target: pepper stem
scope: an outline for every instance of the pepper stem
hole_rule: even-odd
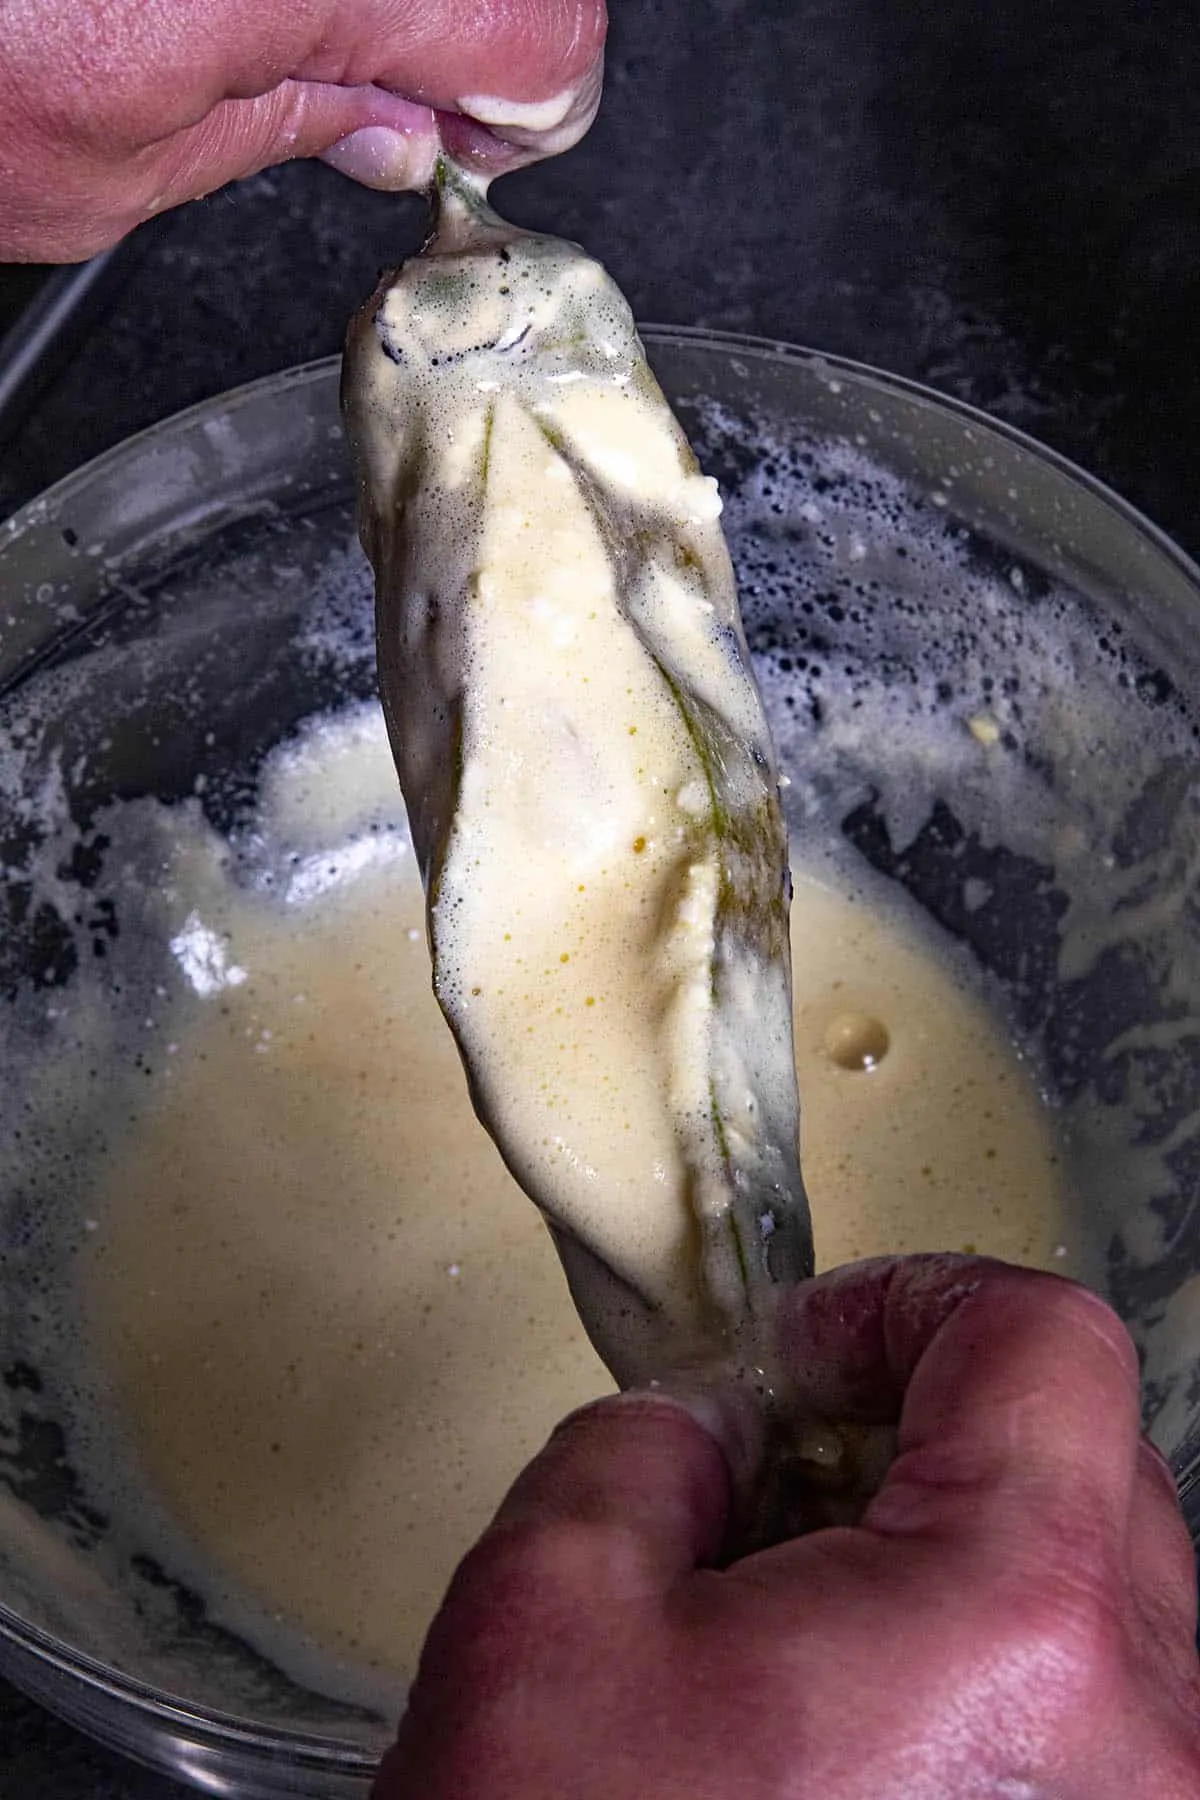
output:
[[[428,190],[432,225],[431,237],[425,248],[432,253],[454,253],[489,237],[508,240],[516,233],[491,207],[487,198],[489,178],[464,169],[443,153],[436,161],[433,179]]]

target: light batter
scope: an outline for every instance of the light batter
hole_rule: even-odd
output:
[[[82,1249],[80,1274],[96,1357],[113,1378],[136,1467],[121,1487],[135,1495],[142,1477],[208,1572],[205,1589],[218,1618],[226,1595],[261,1618],[268,1648],[285,1661],[288,1636],[392,1678],[411,1674],[421,1637],[457,1558],[483,1526],[508,1481],[568,1409],[612,1386],[575,1317],[547,1232],[472,1114],[461,1066],[431,992],[415,861],[400,842],[361,838],[329,858],[307,856],[284,896],[226,882],[207,889],[175,956],[190,967],[191,998],[173,1016],[170,1079],[147,1086],[91,1211],[99,1225]],[[805,1104],[803,1153],[821,1227],[821,1263],[888,1250],[971,1247],[1072,1272],[1071,1239],[1049,1122],[1033,1083],[981,1002],[942,967],[946,957],[864,897],[801,878],[792,912],[797,955],[797,1051]],[[336,845],[338,797],[383,792],[393,779],[382,729],[358,720],[282,766],[263,831],[282,835],[324,795],[320,834]]]

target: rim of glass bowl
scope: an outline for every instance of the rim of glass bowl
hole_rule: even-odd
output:
[[[106,1717],[114,1702],[128,1728],[136,1718],[174,1745],[172,1754],[143,1750],[143,1757],[215,1792],[238,1793],[233,1765],[239,1752],[278,1759],[286,1751],[288,1771],[370,1777],[376,1756],[344,1739],[259,1724],[195,1705],[117,1671],[23,1620],[0,1600],[0,1634],[22,1657],[23,1668],[6,1670],[37,1699],[118,1748],[139,1754],[116,1718]],[[997,439],[1057,475],[1115,516],[1141,553],[1154,552],[1200,603],[1200,567],[1163,531],[1099,479],[1013,425],[915,381],[849,359],[766,338],[700,328],[648,326],[642,332],[649,349],[703,349],[763,365],[803,365],[837,395],[841,381],[858,391],[895,397],[986,438]],[[336,355],[299,365],[216,395],[130,436],[45,490],[0,525],[0,560],[29,533],[63,515],[74,498],[153,448],[214,418],[224,419],[284,389],[324,385],[335,377],[341,361]],[[34,676],[48,649],[73,635],[47,615],[24,647],[17,643],[17,665],[0,684],[2,694]],[[139,545],[147,544],[176,517],[170,492],[136,521],[145,527]],[[188,525],[192,531],[214,525],[228,513],[228,503],[214,508],[197,507],[193,493]],[[1200,1486],[1200,1448],[1198,1444],[1179,1481],[1185,1498]],[[86,1691],[73,1706],[66,1690],[70,1684]],[[220,1772],[223,1751],[231,1758],[228,1776]]]

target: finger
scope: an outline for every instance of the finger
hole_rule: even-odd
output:
[[[1145,1438],[1138,1446],[1137,1468],[1129,1524],[1128,1559],[1134,1594],[1144,1615],[1162,1641],[1182,1650],[1190,1667],[1194,1668],[1196,1655],[1197,1587],[1195,1552],[1180,1505],[1174,1477],[1167,1462]]]
[[[594,115],[593,107],[583,120],[545,138],[517,143],[466,116],[423,108],[385,96],[371,110],[384,116],[403,107],[414,120],[399,130],[377,119],[335,139],[326,149],[319,145],[310,153],[361,184],[384,191],[420,191],[430,186],[438,155],[444,152],[460,165],[492,179],[566,147],[581,136]],[[264,167],[294,154],[285,144],[267,151],[257,166]]]
[[[516,1543],[532,1565],[523,1572],[528,1581],[560,1583],[590,1594],[626,1595],[665,1592],[682,1576],[716,1558],[724,1538],[733,1491],[757,1454],[759,1426],[752,1402],[735,1387],[701,1390],[685,1384],[670,1391],[630,1392],[600,1401],[569,1417],[510,1490],[482,1544],[485,1561]]]
[[[0,202],[0,239],[8,256],[78,259],[110,244],[147,216],[283,160],[328,153],[335,166],[376,186],[400,189],[426,186],[440,142],[464,162],[490,174],[566,147],[585,131],[598,105],[605,18],[603,0],[480,0],[454,9],[449,25],[444,0],[297,0],[285,8],[212,0],[202,8],[162,4],[66,4],[19,8],[7,22],[0,71],[0,160],[10,171]],[[478,119],[450,117],[475,106]]]
[[[403,35],[356,11],[346,22],[363,32],[334,59],[322,49],[304,63],[302,72],[315,80],[364,80],[426,101],[434,114],[434,153],[439,146],[461,164],[492,177],[523,164],[571,148],[589,129],[600,103],[607,14],[602,0],[509,0],[487,7],[486,30],[476,29],[469,18],[456,16],[454,32],[447,32],[440,8],[427,3],[407,11]],[[411,180],[405,146],[388,142],[379,126],[360,128],[325,152],[325,160],[359,181],[381,189],[425,185],[429,174]]]
[[[283,161],[321,155],[348,174],[371,185],[397,190],[422,189],[430,183],[441,146],[437,115],[428,107],[382,91],[289,81],[255,98],[222,101],[198,124],[164,141],[142,160],[140,179],[143,195],[150,186],[154,210],[162,210]]]
[[[47,187],[44,169],[20,217],[12,194],[4,216],[4,243],[7,254],[35,254],[48,260],[81,258],[107,247],[147,218],[285,161],[316,156],[361,184],[387,191],[422,191],[431,183],[438,157],[445,149],[464,165],[493,178],[550,152],[507,142],[474,121],[441,113],[380,89],[355,89],[287,81],[265,95],[219,102],[198,125],[174,133],[114,169],[110,163],[81,166],[66,158]]]
[[[440,0],[292,0],[286,8],[238,0],[208,0],[203,9],[161,2],[114,4],[112,0],[18,8],[5,18],[4,101],[34,127],[66,127],[71,135],[87,131],[93,149],[136,148],[196,126],[221,102],[263,96],[286,82],[391,92],[432,108],[469,112],[472,101],[481,121],[514,130],[559,129],[580,95],[593,89],[606,31],[604,0],[460,0],[451,8]]]
[[[678,1578],[714,1556],[724,1533],[734,1475],[756,1451],[756,1412],[746,1396],[717,1382],[684,1381],[655,1392],[629,1393],[597,1402],[568,1418],[514,1485],[484,1536],[461,1563],[429,1632],[396,1747],[381,1766],[376,1795],[409,1793],[406,1781],[435,1744],[442,1753],[473,1733],[487,1742],[495,1718],[512,1719],[514,1706],[526,1729],[536,1737],[539,1703],[595,1679],[594,1645],[605,1641],[613,1614],[642,1641],[653,1629],[661,1600]],[[445,1793],[470,1791],[460,1776],[451,1774]],[[548,1729],[564,1730],[561,1714],[548,1720]]]
[[[595,112],[607,22],[604,0],[472,0],[455,8],[450,30],[444,0],[341,0],[320,39],[296,72],[311,79],[352,85],[370,83],[400,92],[440,110],[466,114],[517,144],[540,147],[541,154],[561,149],[581,135]]]
[[[449,136],[461,161],[494,175],[530,160],[530,152],[496,141],[491,132],[466,120],[450,120],[427,107],[382,91],[286,82],[267,94],[219,103],[198,125],[177,132],[135,156],[115,173],[110,165],[82,165],[66,159],[48,184],[42,178],[21,219],[10,194],[3,237],[9,254],[21,254],[24,243],[45,260],[82,258],[108,246],[149,217],[282,162],[316,155],[365,185],[391,191],[422,190],[431,183],[437,158]]]
[[[354,133],[377,134],[376,154],[383,166],[382,185],[397,189],[422,187],[430,180],[439,145],[435,118],[428,108],[385,94],[286,82],[263,96],[221,102],[194,126],[176,131],[134,154],[91,159],[73,154],[66,144],[54,144],[24,182],[14,180],[0,205],[0,229],[6,254],[51,260],[79,260],[117,241],[145,219],[285,160],[316,155]]]
[[[961,1551],[997,1566],[1009,1559],[1052,1561],[1061,1552],[1072,1566],[1097,1555],[1123,1561],[1138,1442],[1139,1403],[1137,1355],[1117,1316],[1094,1295],[1058,1278],[972,1257],[889,1259],[840,1272],[799,1290],[788,1310],[785,1331],[788,1352],[801,1372],[810,1370],[824,1406],[880,1418],[899,1401],[898,1456],[863,1521],[873,1532],[954,1542]]]

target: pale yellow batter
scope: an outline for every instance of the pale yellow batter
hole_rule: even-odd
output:
[[[800,1089],[802,1162],[814,1212],[819,1269],[866,1256],[936,1249],[976,1251],[1081,1277],[1083,1256],[1076,1229],[1067,1221],[1051,1114],[1041,1101],[1033,1080],[981,1001],[950,973],[948,945],[934,946],[890,915],[856,897],[798,880],[792,913],[795,1032]]]
[[[365,876],[352,892],[315,904],[297,922],[263,900],[232,902],[224,925],[244,980],[208,1000],[174,1053],[171,1085],[135,1124],[135,1147],[99,1199],[87,1297],[96,1341],[117,1380],[135,1446],[168,1509],[230,1587],[340,1653],[407,1673],[457,1557],[486,1522],[507,1483],[566,1411],[612,1387],[573,1310],[546,1229],[473,1116],[457,1051],[431,993],[421,890],[411,855],[399,871]]]
[[[546,1231],[472,1115],[456,1050],[430,993],[419,884],[410,854],[296,907],[230,886],[205,915],[222,949],[225,985],[193,1000],[177,1023],[170,1073],[131,1121],[129,1158],[112,1166],[82,1270],[95,1353],[112,1372],[134,1449],[164,1510],[212,1571],[212,1592],[236,1595],[279,1629],[271,1651],[297,1632],[318,1648],[405,1676],[457,1557],[479,1531],[512,1475],[568,1409],[612,1386],[579,1326]],[[1031,1082],[981,1005],[946,975],[923,945],[884,914],[801,879],[793,911],[805,1167],[815,1204],[822,1264],[883,1250],[969,1246],[1069,1270],[1058,1249],[1068,1237],[1048,1120]]]

